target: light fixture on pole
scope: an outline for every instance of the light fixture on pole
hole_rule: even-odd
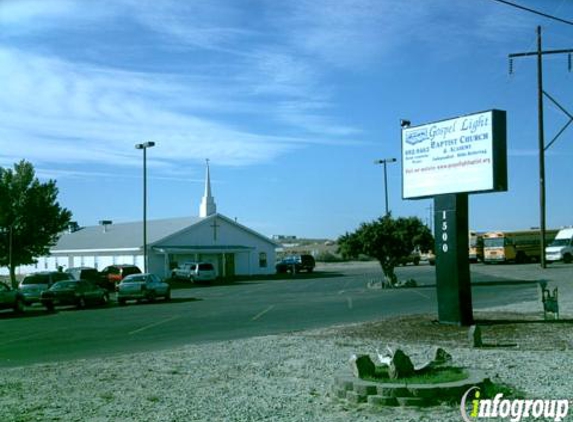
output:
[[[147,273],[148,269],[147,242],[147,163],[147,156],[146,149],[155,146],[155,142],[150,141],[144,143],[136,144],[134,148],[143,150],[143,242],[144,264],[144,273]]]
[[[388,195],[387,174],[387,163],[392,163],[397,161],[396,158],[388,158],[384,159],[375,160],[373,164],[383,164],[384,174],[384,180],[385,200],[385,215],[386,217],[389,213],[388,204]]]

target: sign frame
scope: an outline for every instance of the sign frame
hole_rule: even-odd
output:
[[[483,111],[462,115],[455,117],[436,121],[419,125],[402,128],[401,137],[402,199],[410,199],[410,200],[431,198],[440,195],[463,193],[481,193],[502,192],[508,190],[507,160],[507,133],[506,110],[491,109]],[[491,123],[488,128],[491,132],[491,138],[488,145],[490,149],[491,157],[491,165],[484,174],[488,177],[491,177],[491,183],[487,188],[479,189],[464,188],[463,185],[458,189],[443,191],[438,191],[440,184],[436,183],[432,189],[421,195],[415,194],[406,196],[406,188],[411,178],[406,174],[405,161],[405,135],[417,131],[429,130],[431,127],[449,122],[453,123],[458,120],[470,118],[490,113],[491,119]],[[427,138],[415,143],[421,143],[430,138]],[[458,156],[455,160],[463,159]]]

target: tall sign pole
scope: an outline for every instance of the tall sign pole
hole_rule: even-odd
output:
[[[468,193],[440,195],[434,197],[435,215],[436,272],[438,304],[438,318],[441,323],[450,324],[469,325],[473,324],[473,314],[468,249]]]
[[[469,264],[468,241],[469,224],[468,219],[468,194],[507,191],[506,112],[501,110],[491,110],[412,127],[402,128],[402,143],[403,199],[413,199],[434,198],[434,220],[438,313],[439,321],[445,324],[470,325],[474,322]]]

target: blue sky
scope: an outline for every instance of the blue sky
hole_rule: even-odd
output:
[[[383,167],[372,164],[376,158],[400,157],[400,118],[419,124],[495,108],[508,111],[509,192],[470,196],[470,226],[476,230],[528,228],[539,224],[538,197],[536,75],[535,59],[516,59],[513,76],[508,74],[508,54],[536,49],[536,25],[542,25],[545,49],[573,48],[573,27],[487,0],[211,0],[207,1],[67,0],[0,0],[0,166],[11,166],[22,158],[33,162],[40,177],[57,179],[61,202],[81,225],[92,225],[103,219],[134,221],[142,219],[142,154],[133,145],[150,140],[158,145],[148,151],[148,219],[197,215],[203,190],[204,160],[210,158],[213,189],[218,211],[269,236],[275,234],[334,238],[384,213]],[[547,153],[547,223],[550,228],[573,224],[571,180],[573,129],[569,129]],[[545,59],[545,89],[573,113],[572,73],[568,72],[566,55]],[[400,162],[388,166],[389,204],[394,216],[418,216],[427,222],[431,200],[402,200]],[[573,21],[573,2],[566,0],[519,0],[521,4]],[[551,139],[568,118],[546,101],[546,138]]]

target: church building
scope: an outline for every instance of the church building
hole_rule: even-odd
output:
[[[210,171],[207,163],[204,195],[201,202],[198,216],[147,221],[148,272],[164,277],[170,276],[171,269],[184,262],[211,262],[217,270],[219,278],[228,278],[238,275],[246,275],[271,274],[275,272],[275,250],[279,245],[261,234],[217,212],[216,205],[211,192]],[[50,251],[50,256],[40,258],[37,264],[26,268],[26,272],[30,272],[82,266],[94,267],[101,271],[106,266],[116,264],[136,264],[143,272],[144,266],[143,239],[143,221],[115,224],[111,221],[101,221],[100,225],[81,228],[73,232],[63,234],[57,243]]]

